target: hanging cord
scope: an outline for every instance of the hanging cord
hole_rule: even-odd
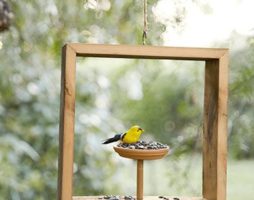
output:
[[[147,36],[148,29],[147,25],[148,27],[147,16],[147,0],[144,0],[144,25],[143,29],[142,42],[144,46],[146,44]]]

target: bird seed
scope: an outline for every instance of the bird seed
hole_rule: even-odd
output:
[[[139,141],[136,143],[130,144],[124,143],[120,143],[116,146],[129,149],[139,149],[150,150],[154,150],[168,148],[168,145],[153,141],[148,142],[144,141]]]

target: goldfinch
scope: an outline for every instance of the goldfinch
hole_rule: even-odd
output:
[[[127,132],[120,134],[116,134],[114,137],[106,139],[102,144],[107,144],[121,140],[119,141],[122,141],[124,143],[129,143],[127,144],[135,143],[139,141],[141,135],[144,131],[143,129],[136,125],[134,126],[132,126]]]

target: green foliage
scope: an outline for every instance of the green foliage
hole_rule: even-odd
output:
[[[0,163],[1,167],[0,180],[0,189],[1,197],[7,199],[54,199],[57,192],[58,128],[59,118],[60,64],[61,48],[65,42],[116,43],[125,43],[134,44],[141,43],[142,28],[142,4],[138,1],[118,1],[114,3],[107,1],[101,1],[95,9],[86,8],[85,1],[63,1],[57,0],[37,1],[33,0],[19,1],[8,1],[15,17],[9,31],[2,34],[0,38],[2,46],[0,52],[1,65],[0,70],[1,77],[0,82],[0,116],[1,120],[0,125],[1,129],[0,138],[1,143],[0,150]],[[99,102],[108,95],[98,83],[98,74],[80,77],[77,81],[80,86],[78,90],[76,108],[77,112],[76,133],[77,147],[75,151],[75,194],[101,193],[105,190],[102,180],[112,176],[114,171],[114,165],[109,153],[100,147],[101,156],[90,158],[93,149],[94,141],[99,141],[114,133],[124,129],[120,121],[112,117],[109,108],[101,108]],[[103,167],[103,161],[108,163],[108,167]],[[105,2],[111,7],[105,7]],[[98,181],[94,181],[96,176]]]
[[[175,150],[176,155],[181,152],[183,153],[190,150],[195,144],[195,138],[200,136],[200,126],[202,122],[203,94],[203,74],[204,68],[199,62],[162,62],[149,60],[145,61],[141,60],[134,63],[134,67],[125,67],[124,70],[117,74],[112,89],[114,97],[115,106],[114,107],[116,115],[129,126],[136,123],[141,124],[147,131],[145,135],[150,134],[156,139],[172,145]]]
[[[254,117],[253,107],[254,97],[254,90],[252,86],[254,83],[254,60],[253,58],[254,48],[253,44],[251,44],[243,49],[234,53],[233,54],[231,60],[231,73],[230,96],[229,102],[230,110],[229,138],[230,144],[230,149],[232,152],[232,156],[239,158],[252,158],[254,154],[254,127],[251,121]]]

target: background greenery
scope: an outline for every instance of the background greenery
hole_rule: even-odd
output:
[[[106,0],[94,1],[68,1],[52,0],[40,1],[30,0],[20,1],[10,0],[9,2],[15,17],[9,30],[0,34],[0,164],[0,199],[55,199],[57,191],[57,172],[60,75],[61,48],[66,42],[140,44],[142,32],[142,3],[136,0],[128,1],[110,1]],[[154,139],[169,144],[173,149],[172,156],[156,164],[150,163],[147,167],[147,194],[165,193],[171,191],[175,193],[195,195],[200,193],[200,181],[193,185],[192,180],[200,180],[201,172],[196,165],[199,161],[200,143],[202,127],[203,77],[203,62],[193,62],[115,59],[78,59],[77,70],[77,89],[75,143],[74,194],[135,194],[134,180],[125,175],[135,168],[134,163],[118,157],[113,154],[110,146],[102,146],[101,141],[111,135],[125,130],[133,123],[141,125],[147,131],[143,139],[150,140]],[[254,127],[250,120],[254,117],[253,103],[254,63],[253,57],[254,49],[253,35],[245,36],[232,32],[226,43],[215,43],[209,47],[230,47],[230,86],[229,109],[229,158],[234,160],[229,165],[229,195],[230,199],[237,199],[235,193],[238,183],[246,184],[245,191],[238,191],[241,197],[252,195],[253,176],[235,176],[239,173],[250,171],[253,161],[238,162],[234,159],[252,159],[254,155]],[[149,17],[149,31],[148,44],[164,45],[162,36],[168,24],[159,21],[153,14],[154,6],[160,1],[150,0],[148,5]],[[184,12],[183,3],[175,4],[179,12],[169,21],[172,27],[182,26]],[[191,2],[205,11],[207,7],[198,0]],[[159,181],[166,187],[156,188],[150,186]],[[148,175],[158,170],[165,166],[159,176]],[[234,48],[239,41],[246,41],[241,48]],[[126,183],[123,187],[123,179]]]

